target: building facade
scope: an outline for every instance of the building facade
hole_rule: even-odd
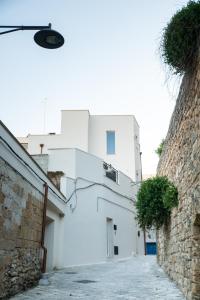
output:
[[[56,231],[62,222],[64,217],[65,198],[49,179],[42,170],[28,154],[4,125],[0,121],[0,299],[8,299],[8,297],[37,283],[40,277],[41,272],[45,272],[45,263],[47,262],[47,268],[61,265],[60,257],[55,255],[61,248],[61,241],[60,237]],[[49,236],[54,237],[53,246],[48,242]],[[44,254],[47,247],[48,258],[46,259]],[[46,236],[44,240],[43,229],[46,229]],[[46,201],[46,208],[44,204]]]
[[[106,162],[110,164],[115,168],[121,171],[131,178],[134,181],[141,181],[141,169],[139,135],[139,127],[134,116],[130,115],[90,115],[89,111],[85,110],[63,110],[61,113],[61,130],[60,134],[50,133],[47,135],[33,135],[29,134],[26,138],[19,138],[19,140],[26,148],[31,155],[40,154],[48,154],[48,149],[55,148],[77,148],[101,158]]]
[[[62,234],[63,239],[62,250],[62,266],[69,266],[104,262],[111,259],[129,257],[134,254],[144,254],[144,239],[143,232],[138,228],[135,218],[135,201],[138,185],[134,180],[141,181],[141,173],[139,139],[139,128],[133,116],[90,116],[88,111],[62,111],[61,134],[35,135],[30,135],[26,138],[18,139],[47,174],[60,174],[59,185],[62,192],[66,197],[67,201],[65,210],[64,227]]]

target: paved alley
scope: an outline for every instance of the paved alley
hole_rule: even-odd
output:
[[[60,300],[64,299],[69,300],[81,299],[90,300],[141,300],[183,300],[185,299],[174,283],[170,281],[163,271],[157,265],[155,257],[151,256],[141,257],[134,257],[130,259],[117,262],[112,262],[105,264],[68,268],[49,274],[49,286],[39,286],[20,294],[10,299],[17,300]]]

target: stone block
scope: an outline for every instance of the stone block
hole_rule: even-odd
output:
[[[15,241],[12,240],[0,239],[0,250],[11,250],[15,248]]]
[[[1,190],[0,191],[0,205],[4,203],[5,196]]]

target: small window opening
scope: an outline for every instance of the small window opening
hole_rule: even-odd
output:
[[[107,142],[107,154],[115,154],[115,131],[108,131],[106,132]]]

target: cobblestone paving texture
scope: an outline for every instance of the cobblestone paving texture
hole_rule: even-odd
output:
[[[138,256],[127,260],[123,260],[116,262],[109,262],[104,264],[76,267],[63,269],[49,274],[49,286],[38,286],[16,296],[11,298],[13,300],[73,300],[79,299],[92,300],[147,300],[183,300],[185,299],[183,295],[172,281],[170,281],[161,268],[157,265],[155,257],[151,256]],[[94,282],[76,282],[82,280]]]

